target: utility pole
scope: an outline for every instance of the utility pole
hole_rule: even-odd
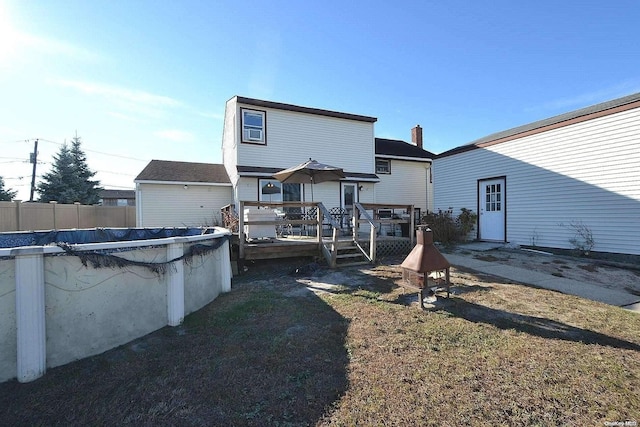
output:
[[[31,184],[30,197],[29,202],[33,202],[34,193],[35,189],[35,182],[36,172],[37,160],[38,148],[37,150],[38,144],[38,139],[35,139],[34,146],[34,151],[32,154],[31,152],[30,161],[33,165],[33,168]]]

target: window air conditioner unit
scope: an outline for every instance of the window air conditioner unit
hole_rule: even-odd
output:
[[[262,141],[262,130],[258,129],[246,129],[245,132],[245,138],[246,140],[257,141]]]

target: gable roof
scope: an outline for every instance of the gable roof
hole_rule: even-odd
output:
[[[135,199],[135,190],[125,190],[107,189],[103,189],[100,193],[100,198],[105,199]]]
[[[133,182],[146,181],[185,182],[200,183],[231,184],[223,164],[198,163],[157,160],[152,160],[140,173]]]
[[[496,144],[542,132],[597,118],[640,107],[640,93],[636,93],[631,95],[597,104],[577,110],[499,132],[484,137],[462,146],[440,153],[437,157],[444,157]]]
[[[373,117],[359,115],[328,110],[306,107],[276,102],[243,97],[239,96],[234,96],[238,103],[243,104],[251,105],[259,107],[276,109],[324,116],[373,123],[377,121],[377,118]]]
[[[413,144],[400,140],[395,140],[379,138],[375,138],[375,154],[379,157],[404,158],[407,160],[430,160],[436,156],[434,154],[426,150],[420,148]]]

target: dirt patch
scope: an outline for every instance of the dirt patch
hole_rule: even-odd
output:
[[[464,254],[480,260],[544,272],[554,276],[590,283],[613,289],[629,292],[635,295],[640,295],[640,271],[629,266],[615,266],[601,260],[559,255],[548,255],[541,253],[517,249],[504,249],[500,248],[487,251],[470,251],[466,249],[458,249],[453,251],[458,254]]]

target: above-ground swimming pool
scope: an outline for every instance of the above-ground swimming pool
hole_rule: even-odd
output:
[[[108,350],[168,325],[178,326],[186,315],[201,308],[231,287],[231,273],[228,229],[211,228],[99,229],[0,233],[0,343],[0,382],[17,377],[20,382],[31,381],[43,375],[47,368],[61,365]]]

